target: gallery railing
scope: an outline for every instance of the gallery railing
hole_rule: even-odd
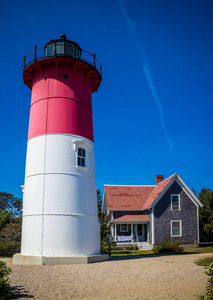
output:
[[[100,63],[96,57],[95,53],[93,54],[81,48],[80,48],[78,44],[74,44],[55,41],[55,43],[48,44],[44,46],[38,47],[37,48],[36,44],[34,48],[28,55],[24,56],[23,71],[31,64],[36,62],[42,59],[52,57],[63,57],[72,58],[78,61],[82,61],[87,63],[97,70],[100,75],[102,74],[102,67]]]

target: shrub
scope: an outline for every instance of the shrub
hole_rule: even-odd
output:
[[[14,241],[12,242],[1,242],[0,245],[0,256],[7,257],[11,257],[16,253],[20,253],[20,247],[21,243],[19,242]]]
[[[109,252],[109,248],[108,243],[107,243],[102,240],[101,241],[101,252],[104,253],[108,253]]]
[[[172,243],[170,242],[166,242],[161,245],[158,245],[153,248],[153,252],[155,253],[172,252],[178,253],[183,252],[184,249],[181,242],[176,242]]]
[[[116,241],[112,241],[111,244],[112,247],[114,247],[118,244],[117,243]]]
[[[202,295],[200,296],[200,300],[213,300],[213,264],[212,262],[209,266],[209,268],[208,272],[204,272],[211,278],[208,279],[207,288],[207,294],[206,292],[207,297],[205,299],[204,295]]]
[[[21,223],[9,223],[1,230],[0,235],[1,242],[10,242],[15,241],[20,242],[21,240],[21,232],[22,226],[21,228]]]
[[[12,273],[12,271],[11,269],[7,267],[5,262],[0,261],[0,299],[4,300],[13,298],[12,297],[12,293],[10,291],[9,280],[8,276]]]
[[[5,256],[10,257],[14,255],[15,253],[19,253],[20,252],[21,238],[21,224],[19,223],[8,223],[0,232],[0,256]]]
[[[115,251],[118,250],[116,251],[122,250],[120,251],[125,251],[127,252],[133,250],[131,251],[135,250],[133,249],[138,250],[138,244],[137,246],[136,244],[134,249],[134,245],[125,245],[125,243],[122,247],[121,245],[117,246],[117,242],[115,241],[113,241],[109,244],[111,244],[111,251]],[[107,243],[103,241],[101,241],[101,252],[104,253],[109,253],[109,247],[108,243]]]

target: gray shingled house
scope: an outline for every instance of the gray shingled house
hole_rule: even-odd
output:
[[[171,242],[179,241],[183,243],[185,247],[192,247],[195,243],[199,243],[199,224],[198,211],[202,204],[199,200],[184,182],[176,172],[175,174],[164,180],[164,175],[156,175],[156,185],[139,185],[135,186],[129,185],[104,185],[104,191],[102,207],[102,211],[106,217],[106,223],[110,225],[112,240],[117,241],[118,245],[125,244],[130,244],[137,243],[140,249],[149,249],[156,245],[163,243],[164,238],[169,238]]]

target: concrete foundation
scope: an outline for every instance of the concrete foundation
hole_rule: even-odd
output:
[[[109,260],[109,256],[108,254],[90,255],[81,256],[61,257],[57,257],[37,256],[26,256],[18,253],[13,256],[13,264],[16,265],[52,265],[73,264],[85,264],[98,262],[105,261]]]

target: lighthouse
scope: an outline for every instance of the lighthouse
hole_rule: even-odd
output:
[[[43,47],[35,48],[28,56],[24,57],[23,75],[24,83],[32,90],[28,136],[25,176],[25,182],[23,188],[23,215],[21,249],[21,253],[13,255],[13,264],[54,264],[85,263],[106,260],[109,256],[100,254],[100,227],[98,219],[93,128],[92,111],[92,93],[97,91],[101,81],[101,66],[95,55],[83,49],[75,42],[68,40],[63,33],[59,39],[52,40]]]

